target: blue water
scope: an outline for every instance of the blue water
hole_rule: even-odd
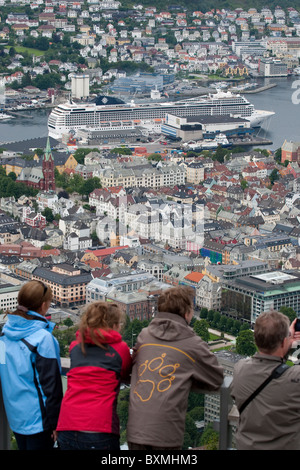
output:
[[[262,84],[277,83],[275,87],[257,94],[246,94],[245,97],[254,105],[256,109],[260,109],[274,111],[276,114],[269,119],[262,127],[259,132],[259,136],[267,138],[273,142],[273,144],[262,148],[270,148],[274,150],[281,147],[285,140],[292,141],[300,141],[300,77],[290,77],[286,78],[274,78],[266,79],[258,83]]]
[[[40,137],[47,137],[48,133],[47,124],[48,117],[50,110],[44,110],[38,109],[24,112],[23,111],[18,113],[20,117],[16,117],[7,121],[0,121],[0,145],[3,143],[19,141]]]

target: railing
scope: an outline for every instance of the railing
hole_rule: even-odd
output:
[[[221,387],[219,392],[220,396],[220,411],[219,420],[214,423],[214,427],[219,433],[219,450],[232,450],[232,429],[237,420],[237,416],[234,414],[233,401],[230,395],[230,385],[233,378],[229,376],[226,376]],[[1,386],[0,388],[0,450],[10,450],[11,434],[10,428],[7,420],[3,402]],[[68,368],[68,360],[64,360],[62,363],[62,371],[64,375],[67,372]]]

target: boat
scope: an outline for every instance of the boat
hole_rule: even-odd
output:
[[[293,74],[299,76],[300,74],[300,67],[296,67],[293,71]]]
[[[182,146],[187,150],[201,151],[204,150],[212,150],[216,149],[220,146],[224,147],[228,147],[231,145],[227,138],[225,134],[220,133],[216,135],[214,139],[204,139],[200,141],[191,141],[187,143],[186,143]]]
[[[221,116],[228,115],[249,120],[252,127],[259,127],[265,120],[275,114],[271,111],[256,111],[253,105],[243,96],[226,91],[216,91],[218,92],[198,97],[176,101],[160,101],[156,102],[150,101],[137,102],[133,100],[128,103],[112,97],[100,96],[94,102],[79,103],[68,101],[59,105],[52,110],[48,119],[48,135],[59,140],[63,135],[68,134],[71,130],[76,133],[83,130],[88,131],[114,130],[118,128],[126,130],[126,125],[144,127],[154,132],[159,132],[167,114],[172,114],[179,117],[200,116]]]
[[[0,112],[0,120],[7,120],[13,118],[14,116],[4,113]]]

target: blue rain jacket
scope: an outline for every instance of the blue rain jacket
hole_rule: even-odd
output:
[[[28,320],[16,315],[9,314],[8,319],[3,328],[0,338],[0,378],[4,403],[8,421],[12,431],[22,434],[29,435],[56,428],[62,396],[61,370],[59,348],[58,342],[52,335],[54,324],[35,312],[29,310],[28,314],[34,316],[34,320]]]

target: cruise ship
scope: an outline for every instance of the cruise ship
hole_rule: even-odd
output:
[[[167,113],[182,117],[195,116],[222,116],[226,115],[248,119],[252,127],[260,127],[263,122],[275,113],[270,111],[255,110],[253,105],[242,95],[234,94],[229,91],[217,91],[216,93],[194,98],[179,101],[135,102],[126,103],[119,99],[107,96],[98,96],[94,102],[76,103],[69,101],[54,108],[48,117],[48,134],[55,139],[61,139],[63,135],[71,133],[75,135],[81,130],[98,131],[116,129],[129,129],[133,126],[139,126],[155,132],[160,132],[161,126],[164,122]]]

